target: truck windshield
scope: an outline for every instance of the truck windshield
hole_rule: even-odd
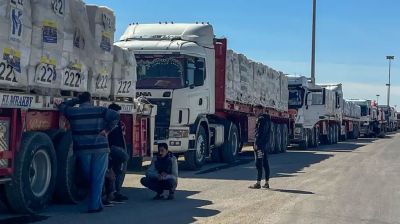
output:
[[[367,116],[368,114],[368,107],[365,105],[360,105],[361,109],[361,116]]]
[[[189,56],[177,55],[136,55],[137,65],[137,78],[138,76],[137,87],[139,89],[179,89],[188,87],[193,84],[193,76],[191,75],[195,69],[201,70],[205,75],[205,71],[204,67],[199,68],[195,66],[204,65],[204,63],[196,63],[200,61],[204,62],[204,59]]]
[[[288,103],[290,108],[298,108],[303,106],[304,92],[304,90],[302,89],[293,89],[289,90],[289,101]]]

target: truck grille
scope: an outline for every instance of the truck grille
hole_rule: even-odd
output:
[[[9,137],[10,125],[10,121],[6,119],[0,119],[0,151],[5,151],[9,150]],[[3,168],[8,166],[8,160],[6,159],[1,159],[0,157],[0,168]]]
[[[149,99],[149,101],[153,104],[157,105],[157,114],[155,120],[155,127],[156,125],[155,132],[155,140],[166,140],[168,137],[168,131],[170,123],[171,113],[172,99]]]

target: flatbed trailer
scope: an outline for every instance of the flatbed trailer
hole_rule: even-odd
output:
[[[20,213],[33,213],[42,210],[55,198],[59,201],[70,203],[76,203],[84,199],[86,192],[82,186],[81,178],[76,168],[77,164],[75,157],[72,152],[73,144],[68,122],[55,107],[55,102],[60,102],[70,97],[58,97],[0,91],[0,195],[3,202],[10,210]],[[121,114],[121,120],[125,126],[125,138],[130,158],[129,163],[135,165],[145,157],[152,157],[152,152],[154,119],[155,113],[151,106],[133,102],[115,102],[122,107]],[[95,106],[107,106],[113,102],[94,99]]]

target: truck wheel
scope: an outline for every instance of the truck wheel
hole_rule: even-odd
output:
[[[38,132],[28,132],[23,134],[21,145],[16,157],[14,173],[11,182],[5,185],[5,189],[7,200],[11,209],[20,213],[35,213],[45,208],[51,199],[54,191],[56,181],[57,165],[55,150],[50,138],[46,134]]]
[[[236,125],[233,123],[231,123],[228,135],[227,141],[223,146],[221,156],[222,154],[222,162],[227,163],[231,163],[235,162],[237,155],[239,151],[240,141],[239,136],[239,132]]]
[[[73,145],[71,132],[66,132],[62,137],[57,146],[57,159],[59,168],[58,169],[56,187],[55,197],[59,202],[75,204],[85,199],[88,191],[85,185],[84,177],[81,174],[78,169],[79,164],[77,161],[76,157],[73,153]]]
[[[353,130],[354,139],[358,139],[360,137],[359,126],[355,126]]]
[[[317,148],[318,148],[320,143],[319,134],[319,129],[317,128],[313,128],[313,132],[315,133],[315,143],[314,147]]]
[[[315,146],[316,137],[315,139],[315,133],[313,129],[312,129],[310,130],[309,131],[310,135],[309,146],[312,148],[316,147]]]
[[[282,124],[281,126],[282,130],[282,147],[281,152],[284,153],[286,152],[288,144],[288,128],[286,124]]]
[[[275,128],[275,122],[274,124],[271,120],[270,127],[270,134],[268,144],[269,148],[268,146],[268,153],[271,154],[274,152],[276,140],[275,142],[276,135],[275,132],[276,129]]]
[[[330,127],[329,125],[329,130],[328,137],[329,135],[328,140],[328,144],[330,145],[334,144],[334,129],[332,125]]]
[[[186,152],[185,155],[185,163],[187,168],[191,170],[196,170],[200,168],[204,165],[206,158],[206,152],[208,152],[208,138],[205,130],[203,126],[200,126],[197,136],[195,148],[195,150],[191,150]]]
[[[276,124],[275,126],[276,132],[275,130],[276,135],[275,142],[276,140],[275,147],[274,153],[280,153],[282,149],[282,131],[281,126],[280,124]]]
[[[299,145],[299,148],[302,150],[307,150],[309,147],[309,134],[308,130],[305,130],[304,139]]]
[[[220,163],[222,160],[222,156],[221,154],[222,148],[221,146],[219,147],[215,147],[215,148],[211,150],[211,158],[212,162],[216,163]]]

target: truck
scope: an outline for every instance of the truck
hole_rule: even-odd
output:
[[[98,94],[101,87],[107,95],[95,96],[93,105],[106,107],[114,102],[122,107],[120,119],[124,127],[127,152],[130,156],[129,164],[134,166],[145,157],[152,157],[154,121],[157,107],[140,98],[135,100],[135,95],[126,92],[134,92],[135,86],[121,86],[121,82],[135,82],[135,73],[121,71],[136,71],[134,56],[130,63],[114,61],[111,36],[102,39],[83,34],[93,27],[97,30],[112,27],[108,15],[113,14],[108,8],[91,7],[93,17],[102,18],[109,22],[103,26],[89,25],[86,5],[80,0],[65,1],[56,4],[51,0],[40,1],[2,1],[0,4],[4,12],[0,16],[0,133],[0,198],[11,211],[19,213],[34,213],[43,209],[54,199],[61,202],[76,203],[84,199],[87,191],[82,179],[81,173],[77,171],[77,163],[73,150],[73,142],[67,119],[59,113],[54,105],[76,96],[81,92],[89,91],[93,95]],[[87,67],[95,66],[86,59],[99,60],[98,68],[103,66],[101,57],[108,57],[109,64],[101,69],[101,75],[88,72]],[[100,39],[103,47],[108,50],[95,51],[92,49],[100,47],[94,39]],[[61,20],[77,30],[63,30]],[[10,14],[20,15],[20,24],[14,24],[15,20]],[[75,17],[65,13],[66,7],[71,7],[68,12],[78,13]],[[124,49],[113,49],[125,55],[131,55]],[[98,81],[89,87],[88,79]],[[63,41],[68,37],[74,37],[72,41]],[[96,33],[104,36],[105,31]],[[120,88],[124,90],[124,94],[119,93]],[[88,28],[81,30],[79,26]]]
[[[385,136],[386,128],[386,123],[383,116],[382,109],[378,108],[377,104],[376,102],[372,100],[356,99],[350,99],[349,101],[354,103],[361,107],[360,130],[360,135],[364,137],[383,137]]]
[[[287,87],[287,79],[285,75],[262,64],[251,61],[241,54],[228,50],[228,40],[224,38],[216,38],[212,26],[206,23],[160,23],[158,24],[130,24],[116,45],[130,50],[135,54],[138,66],[137,96],[145,97],[158,108],[155,124],[156,128],[155,142],[166,142],[173,153],[178,156],[184,155],[186,167],[190,169],[198,169],[208,160],[230,163],[234,162],[243,145],[254,142],[254,131],[257,117],[261,114],[268,114],[271,118],[271,138],[269,142],[271,152],[285,152],[288,138],[290,116],[287,109],[288,92]]]
[[[343,100],[342,103],[342,123],[340,136],[340,140],[345,141],[348,139],[358,139],[360,135],[361,115],[361,107],[353,102],[349,100]]]
[[[325,144],[334,144],[338,142],[341,131],[342,122],[341,101],[342,98],[341,85],[320,85],[311,83],[307,77],[301,76],[299,77],[289,76],[289,113],[295,116],[292,131],[290,134],[290,141],[292,144],[296,144],[302,149],[306,149],[310,147],[317,147],[320,143]]]
[[[379,108],[383,111],[385,120],[387,125],[387,132],[392,132],[396,130],[396,120],[395,109],[392,107],[385,105],[379,105],[378,108]]]

